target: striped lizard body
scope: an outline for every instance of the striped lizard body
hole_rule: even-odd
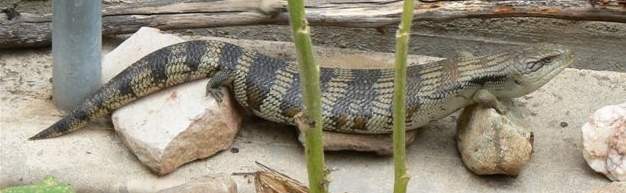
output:
[[[159,90],[196,79],[210,78],[206,91],[220,101],[222,95],[220,91],[222,86],[227,86],[241,105],[260,117],[275,122],[295,125],[293,117],[303,109],[297,68],[294,64],[228,43],[216,41],[188,41],[163,48],[144,57],[119,74],[76,109],[54,124],[30,139],[41,139],[59,136],[84,127],[89,121],[106,115],[130,102]],[[540,44],[521,49],[506,51],[490,56],[460,58],[444,60],[423,65],[413,65],[408,68],[407,97],[407,129],[414,129],[446,116],[468,105],[478,102],[484,102],[484,98],[511,98],[523,96],[541,87],[566,67],[573,62],[573,55],[569,50],[556,45]],[[391,110],[393,87],[393,69],[360,69],[320,68],[320,75],[324,126],[324,130],[351,133],[375,134],[391,132],[392,124]]]

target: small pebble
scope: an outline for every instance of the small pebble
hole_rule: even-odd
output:
[[[562,122],[561,121],[560,126],[564,128],[568,126],[568,123],[566,122]]]
[[[239,153],[239,148],[234,147],[230,149],[230,152],[233,153]]]

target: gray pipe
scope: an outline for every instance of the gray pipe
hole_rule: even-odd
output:
[[[53,0],[52,46],[53,64],[53,98],[57,107],[67,112],[71,110],[84,100],[87,96],[100,87],[101,73],[101,0]]]

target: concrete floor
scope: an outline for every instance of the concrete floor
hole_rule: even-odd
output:
[[[159,177],[150,173],[122,143],[107,123],[93,124],[89,128],[64,137],[39,141],[26,141],[27,138],[59,119],[61,115],[49,100],[50,93],[51,59],[49,49],[0,51],[0,155],[0,187],[37,181],[48,175],[55,175],[62,181],[71,183],[80,192],[150,192],[182,183],[193,177],[219,173],[243,173],[256,171],[255,160],[302,181],[306,181],[302,146],[297,142],[295,129],[250,117],[246,121],[233,146],[237,151],[225,151],[207,159],[194,162],[186,165],[170,175]],[[415,142],[408,147],[407,156],[411,179],[408,188],[410,192],[587,192],[593,188],[607,184],[608,180],[590,170],[582,158],[580,128],[594,110],[606,105],[626,102],[626,73],[619,72],[566,69],[562,74],[538,91],[522,98],[517,103],[526,114],[526,118],[535,132],[535,148],[532,160],[518,177],[493,176],[485,177],[477,176],[465,169],[456,149],[455,136],[456,115],[440,120],[422,129]],[[391,192],[393,176],[392,159],[365,153],[345,152],[331,152],[325,157],[331,170],[331,192]],[[252,177],[240,174],[234,176],[241,193],[254,193]],[[277,52],[292,53],[291,47],[275,46]]]
[[[551,42],[565,45],[575,50],[577,55],[576,63],[542,89],[521,99],[519,104],[526,113],[535,133],[535,151],[530,163],[517,178],[500,176],[482,177],[474,175],[464,168],[457,151],[454,136],[456,132],[454,115],[439,121],[421,130],[416,141],[407,148],[411,179],[408,192],[587,192],[593,188],[607,184],[608,180],[590,170],[582,158],[580,128],[593,111],[605,105],[626,102],[626,59],[623,52],[626,48],[626,25],[617,23],[572,21],[553,19],[519,18],[501,18],[497,19],[461,19],[448,22],[416,22],[412,31],[411,52],[440,57],[453,57],[460,51],[468,51],[478,55],[487,54],[517,45],[538,42]],[[33,142],[24,140],[59,119],[61,115],[50,101],[51,56],[49,48],[21,50],[0,50],[0,187],[38,181],[46,175],[55,175],[62,181],[69,182],[80,192],[150,192],[179,184],[191,178],[216,173],[245,173],[257,170],[253,161],[258,161],[302,181],[306,181],[305,166],[301,145],[297,142],[295,129],[254,118],[248,118],[233,147],[240,151],[225,151],[205,160],[197,161],[184,166],[170,175],[159,177],[150,173],[122,143],[108,124],[93,124],[89,128],[61,138]],[[328,164],[333,170],[331,188],[332,192],[391,192],[393,176],[392,159],[371,154],[350,152],[331,152],[326,157]],[[383,52],[393,52],[395,25],[390,25],[381,33],[374,29],[362,29],[314,26],[312,35],[315,45]],[[177,31],[185,34],[208,35],[241,39],[253,39],[287,41],[291,38],[287,25],[229,27]],[[49,0],[39,1],[20,1],[19,11],[41,13],[50,12]],[[251,176],[234,175],[241,193],[254,193]],[[293,59],[291,46],[273,46],[259,49],[276,51],[275,55]],[[112,49],[119,41],[107,40],[105,49]],[[0,8],[18,0],[0,1]],[[321,52],[333,53],[338,51],[334,49]],[[561,126],[562,122],[568,123],[566,127]]]

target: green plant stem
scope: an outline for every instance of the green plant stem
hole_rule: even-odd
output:
[[[288,0],[288,8],[294,41],[296,46],[297,58],[299,64],[300,80],[300,84],[303,91],[302,95],[304,100],[305,111],[304,114],[306,120],[310,120],[313,124],[308,126],[308,128],[299,128],[305,133],[305,154],[307,161],[307,167],[310,193],[326,193],[328,184],[326,177],[326,167],[324,161],[322,130],[321,101],[321,92],[319,82],[319,76],[320,68],[314,59],[309,27],[305,17],[304,4],[303,0]]]
[[[406,97],[407,57],[408,43],[410,35],[410,29],[413,17],[414,1],[412,0],[404,0],[402,16],[401,22],[398,30],[396,34],[395,73],[394,83],[393,104],[393,132],[394,178],[394,193],[405,193],[410,179],[409,175],[407,174],[406,161],[405,128],[406,124],[405,120],[406,108],[405,109]]]

